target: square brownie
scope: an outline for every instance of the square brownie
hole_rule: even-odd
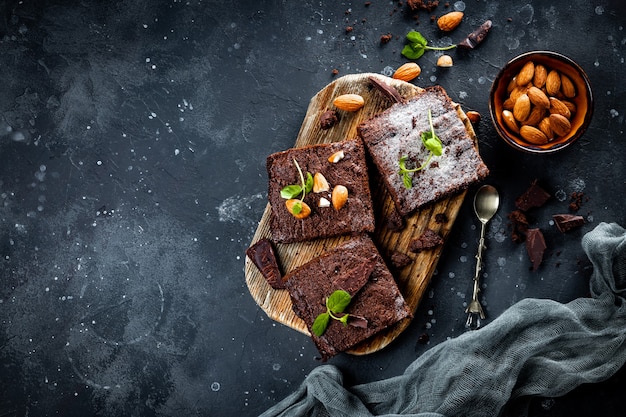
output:
[[[359,125],[357,129],[400,215],[405,216],[427,204],[456,193],[485,178],[489,172],[471,138],[453,103],[441,86],[428,87],[417,96],[405,102],[393,104],[390,108]],[[403,156],[407,157],[407,168],[418,167],[428,160],[429,151],[424,147],[421,137],[422,132],[430,132],[430,124],[428,118],[429,109],[431,113],[435,133],[441,140],[443,147],[442,155],[433,157],[424,169],[411,173],[412,187],[406,188],[400,173],[399,161]]]
[[[405,318],[411,317],[412,314],[394,279],[370,237],[364,234],[355,237],[313,259],[305,264],[289,272],[285,277],[285,286],[291,297],[294,312],[305,322],[324,361],[350,348]],[[335,290],[344,290],[351,294],[352,299],[345,312],[356,317],[360,318],[359,325],[346,325],[331,319],[325,332],[319,337],[313,333],[312,326],[317,316],[326,311],[326,300]],[[365,319],[366,325],[362,326]]]
[[[374,217],[364,145],[360,138],[356,138],[328,144],[311,145],[275,153],[267,157],[266,163],[269,180],[268,199],[271,206],[270,229],[274,242],[290,243],[349,234],[355,234],[374,231]],[[288,211],[285,198],[281,197],[281,190],[288,185],[301,184],[301,179],[294,160],[298,163],[305,178],[308,172],[313,176],[317,173],[321,173],[330,186],[329,191],[307,193],[303,201],[311,208],[311,214],[303,219],[298,219]],[[348,191],[347,203],[339,209],[334,208],[332,204],[328,206],[320,205],[321,200],[328,204],[332,201],[331,194],[333,186],[344,185]],[[343,155],[335,162],[330,162],[329,157],[338,153]]]

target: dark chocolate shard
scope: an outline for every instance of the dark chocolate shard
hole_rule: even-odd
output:
[[[325,130],[330,128],[334,126],[338,121],[339,120],[337,112],[334,110],[326,110],[320,117],[320,127]]]
[[[247,255],[258,269],[262,275],[273,289],[281,289],[285,288],[282,274],[277,259],[272,242],[266,238],[262,238],[246,250]]]
[[[511,223],[511,238],[513,242],[519,243],[524,241],[526,232],[528,228],[529,223],[526,216],[524,212],[520,210],[512,210],[507,216]]]
[[[526,248],[530,259],[532,264],[532,270],[534,271],[538,269],[543,260],[544,253],[547,247],[545,241],[543,234],[540,229],[537,228],[527,229],[526,236]]]
[[[469,49],[475,49],[485,38],[490,30],[492,26],[492,20],[487,20],[480,26],[472,32],[462,41],[456,46]]]
[[[557,214],[553,215],[553,219],[557,228],[561,233],[565,233],[571,230],[579,227],[584,225],[585,221],[583,217],[579,215],[563,214]]]
[[[395,88],[389,85],[384,82],[373,76],[369,76],[368,78],[373,86],[385,96],[389,100],[393,103],[399,103],[404,101],[404,99],[398,92]]]
[[[418,253],[422,251],[434,248],[444,243],[443,238],[437,233],[431,229],[426,229],[419,237],[412,240],[409,245],[409,249],[411,252]]]
[[[523,211],[527,211],[532,208],[537,208],[543,206],[549,199],[551,195],[545,191],[542,187],[537,184],[537,179],[531,183],[529,188],[520,196],[515,200],[515,204],[517,208]]]

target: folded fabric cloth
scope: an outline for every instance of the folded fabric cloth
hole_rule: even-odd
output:
[[[626,230],[617,224],[601,223],[583,237],[582,246],[593,265],[590,287],[591,297],[577,299],[566,304],[544,299],[525,299],[513,305],[487,326],[446,341],[430,349],[413,362],[401,376],[350,387],[344,386],[342,374],[335,366],[328,364],[315,368],[296,391],[264,413],[261,417],[320,416],[413,416],[417,417],[496,416],[515,408],[518,415],[524,415],[524,409],[519,407],[520,399],[535,395],[549,397],[561,396],[584,383],[598,382],[607,379],[620,369],[626,361]]]

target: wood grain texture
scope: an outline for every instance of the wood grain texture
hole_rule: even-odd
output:
[[[406,226],[401,232],[393,232],[386,227],[384,219],[394,210],[393,204],[382,182],[377,179],[375,170],[370,168],[370,178],[376,223],[376,228],[372,237],[384,259],[388,259],[388,255],[396,250],[409,255],[414,261],[400,271],[390,268],[407,303],[414,313],[421,300],[435,270],[443,246],[416,254],[411,253],[408,249],[411,240],[419,236],[427,227],[438,232],[446,241],[465,197],[465,191],[439,201],[416,212],[406,219]],[[376,74],[365,73],[348,75],[338,78],[316,94],[311,100],[294,146],[299,147],[312,144],[329,143],[356,137],[358,124],[388,108],[392,103],[377,90],[372,88],[368,76],[376,77],[396,88],[403,97],[411,98],[423,90],[412,84]],[[290,297],[286,290],[273,290],[247,256],[245,262],[245,277],[248,288],[254,300],[270,318],[305,334],[310,335],[304,322],[294,314]],[[347,240],[347,236],[290,244],[275,244],[276,252],[284,274],[285,273]],[[339,111],[340,121],[327,131],[320,128],[319,116],[328,109],[333,109],[332,100],[340,94],[354,93],[363,95],[366,105],[355,113]],[[348,353],[362,355],[380,350],[393,341],[410,324],[410,319],[406,319],[354,347]],[[251,244],[262,238],[271,238],[270,227],[270,208],[269,203],[265,209]],[[477,142],[472,126],[460,106],[456,103],[456,108],[471,137]],[[444,213],[448,221],[439,224],[435,219],[435,215]]]

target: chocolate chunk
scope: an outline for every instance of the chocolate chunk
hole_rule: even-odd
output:
[[[334,110],[326,110],[320,117],[320,127],[325,130],[330,128],[334,126],[338,121],[338,116],[336,111]]]
[[[557,214],[552,216],[558,229],[561,233],[565,233],[575,228],[582,226],[585,222],[584,218],[578,215],[564,214]]]
[[[393,103],[399,103],[404,101],[403,97],[401,96],[395,88],[390,86],[384,82],[373,76],[369,76],[368,78],[373,86],[378,90],[389,100]]]
[[[547,248],[543,234],[540,229],[536,228],[528,229],[526,235],[526,248],[530,259],[532,264],[532,270],[536,271],[542,262],[545,250]]]
[[[512,230],[511,233],[511,238],[513,242],[518,243],[525,241],[525,235],[529,224],[526,215],[520,210],[514,210],[507,215],[507,216],[511,223]]]
[[[516,207],[523,211],[527,211],[532,208],[537,208],[543,206],[548,200],[552,196],[541,187],[537,183],[536,179],[527,190],[520,196],[515,200]]]
[[[397,269],[401,269],[407,266],[413,262],[411,257],[410,257],[404,253],[397,251],[393,251],[390,256],[390,263],[393,267]]]
[[[426,229],[419,238],[416,238],[411,241],[409,245],[409,249],[411,252],[418,253],[424,250],[431,249],[440,245],[444,243],[443,238],[439,234],[434,231],[430,229]]]
[[[285,288],[283,279],[272,242],[266,238],[262,238],[246,250],[247,255],[259,270],[262,275],[273,289],[281,289]]]
[[[492,20],[487,20],[479,27],[472,32],[462,41],[457,45],[460,47],[470,49],[474,49],[484,40],[492,26]]]
[[[573,192],[570,196],[569,210],[573,212],[575,212],[579,210],[582,205],[582,202],[584,194],[581,192]]]

